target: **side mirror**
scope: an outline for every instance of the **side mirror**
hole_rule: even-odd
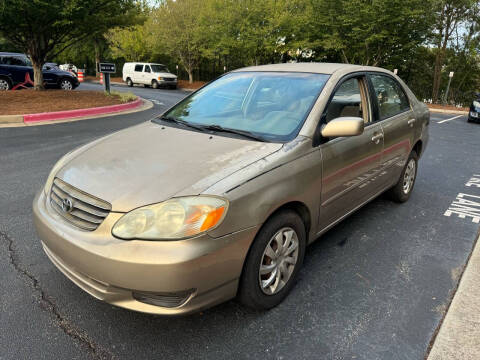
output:
[[[321,131],[321,135],[325,137],[337,137],[354,136],[362,134],[364,130],[364,120],[359,117],[340,117],[334,119],[330,121],[325,125],[323,127]]]

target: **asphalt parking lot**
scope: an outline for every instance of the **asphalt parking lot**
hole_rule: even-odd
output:
[[[214,358],[253,359],[423,359],[452,297],[478,234],[479,226],[474,217],[460,217],[453,202],[462,194],[480,197],[480,189],[467,186],[471,178],[480,174],[479,140],[480,124],[467,124],[465,116],[432,114],[429,145],[419,164],[418,178],[410,200],[400,206],[383,197],[376,199],[342,222],[309,247],[298,284],[284,303],[268,312],[258,313],[244,308],[232,301],[201,313],[186,317],[166,318],[131,312],[98,301],[78,288],[52,265],[43,252],[32,223],[31,205],[35,192],[41,188],[53,164],[65,153],[82,144],[119,129],[147,120],[187,94],[179,91],[132,88],[136,94],[155,101],[152,109],[141,113],[52,125],[16,128],[0,128],[0,327],[0,359],[70,359],[113,358],[210,359]],[[83,88],[99,86],[83,84]]]

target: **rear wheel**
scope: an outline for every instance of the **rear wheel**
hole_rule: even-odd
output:
[[[5,78],[0,78],[0,91],[3,90],[10,90],[12,88],[11,84],[9,80]]]
[[[71,80],[67,79],[62,79],[60,82],[60,88],[63,90],[68,90],[66,91],[73,90],[73,84]]]
[[[134,84],[133,83],[131,79],[129,78],[127,78],[127,82],[126,80],[127,86],[132,87],[133,87]]]
[[[245,305],[257,310],[263,310],[271,308],[282,302],[294,286],[304,259],[306,244],[306,235],[304,223],[296,212],[286,210],[278,213],[268,220],[259,232],[250,250],[244,266],[239,289],[239,301]]]
[[[406,202],[409,198],[413,189],[415,182],[417,173],[418,163],[418,157],[415,151],[412,151],[410,154],[405,166],[402,172],[399,180],[395,186],[389,190],[389,194],[391,199],[397,202]]]

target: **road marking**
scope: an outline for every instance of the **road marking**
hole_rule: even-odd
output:
[[[466,115],[459,115],[448,119],[447,119],[437,122],[439,124],[447,122],[464,116]]]
[[[463,193],[459,193],[446,211],[445,210],[444,216],[450,217],[453,214],[457,215],[460,218],[465,219],[469,217],[473,223],[480,223],[480,196],[476,195],[469,194]],[[467,187],[476,187],[480,188],[480,175],[475,175],[464,185]]]
[[[152,99],[146,99],[156,104],[161,106],[165,105],[165,104],[159,101],[160,100]]]

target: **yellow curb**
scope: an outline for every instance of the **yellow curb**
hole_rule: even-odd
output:
[[[23,123],[23,115],[4,115],[0,116],[0,125],[7,124]]]
[[[441,109],[429,108],[429,111],[432,112],[438,113],[455,114],[468,115],[469,111],[459,110]]]

